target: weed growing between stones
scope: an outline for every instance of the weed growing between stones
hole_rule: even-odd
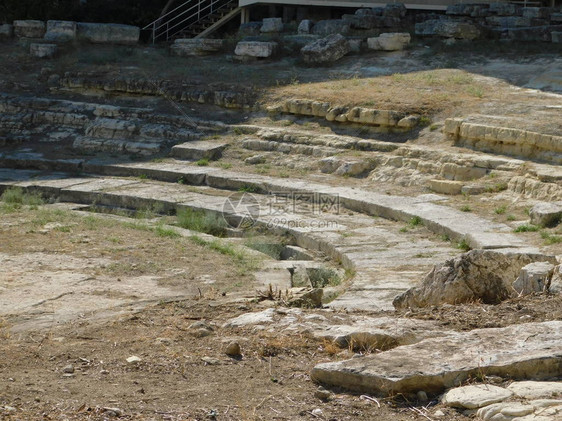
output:
[[[544,241],[546,245],[550,245],[555,244],[562,243],[562,236],[553,234],[546,231],[541,231],[540,234],[541,237]]]
[[[32,209],[36,209],[45,202],[38,193],[29,193],[18,187],[13,188],[9,188],[3,192],[0,198],[0,211],[7,213],[14,212],[26,206]]]
[[[524,224],[515,228],[514,231],[515,233],[530,232],[535,232],[539,230],[539,227],[535,225],[531,224]]]
[[[191,230],[206,233],[218,237],[225,237],[227,225],[223,217],[217,214],[213,214],[202,211],[195,210],[187,208],[177,212],[177,223],[180,227]]]
[[[466,239],[463,239],[457,243],[457,248],[466,252],[471,250],[471,248],[469,244]]]
[[[261,266],[261,260],[230,244],[223,242],[218,239],[212,240],[206,240],[199,236],[195,235],[188,238],[193,242],[198,245],[211,249],[229,257],[233,258],[238,270],[238,275],[246,275],[255,272]]]

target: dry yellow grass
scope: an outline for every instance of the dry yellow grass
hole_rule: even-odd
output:
[[[270,89],[267,96],[268,102],[278,102],[285,98],[297,98],[312,99],[329,102],[333,104],[352,106],[370,106],[378,108],[395,110],[428,115],[463,105],[465,109],[476,105],[483,100],[497,99],[500,94],[497,88],[465,71],[454,69],[438,69],[429,71],[424,71],[369,78],[361,78],[357,77],[336,79],[322,82],[301,84],[296,82],[285,86]]]

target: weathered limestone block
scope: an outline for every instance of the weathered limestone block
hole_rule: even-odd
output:
[[[522,268],[520,274],[514,282],[513,287],[516,292],[521,295],[527,295],[536,292],[543,292],[547,291],[554,273],[554,264],[546,262],[537,262],[526,265]]]
[[[354,107],[346,114],[347,121],[378,126],[389,126],[394,127],[405,116],[401,113],[390,110],[381,110],[358,107]]]
[[[221,39],[205,39],[201,38],[199,39],[176,39],[173,45],[171,45],[170,50],[171,54],[177,56],[201,56],[219,52],[223,47],[224,41]]]
[[[57,51],[57,44],[49,44],[31,43],[30,46],[30,54],[35,57],[42,58],[53,58]]]
[[[171,156],[180,159],[186,159],[193,160],[206,159],[215,160],[220,158],[224,149],[229,145],[222,143],[215,143],[207,141],[191,141],[185,143],[173,146],[171,152]]]
[[[283,109],[284,112],[300,115],[306,115],[311,116],[322,117],[322,118],[326,116],[330,107],[329,103],[322,102],[310,100],[298,99],[290,99],[285,102]]]
[[[497,303],[514,295],[512,284],[524,266],[534,262],[548,262],[554,264],[557,262],[553,256],[485,250],[473,250],[435,266],[425,277],[419,285],[401,294],[394,299],[393,304],[396,308],[421,307],[446,303],[455,304],[480,300],[485,303]]]
[[[410,43],[411,37],[409,33],[382,33],[379,37],[369,38],[367,40],[369,48],[374,50],[393,51],[397,51],[402,50]]]
[[[44,36],[46,29],[45,22],[36,20],[17,20],[13,22],[14,34],[18,37],[37,38],[41,38]]]
[[[77,27],[76,22],[68,21],[49,20],[47,23],[47,30],[44,36],[44,39],[55,42],[67,42],[76,39]]]
[[[313,24],[311,20],[306,19],[301,21],[298,27],[298,33],[301,34],[310,34],[311,30],[312,30]]]
[[[467,332],[455,332],[443,337],[425,339],[415,344],[402,346],[383,352],[343,361],[317,364],[312,371],[311,376],[314,381],[334,386],[375,394],[415,393],[420,390],[433,393],[452,387],[474,375],[487,375],[508,376],[514,379],[543,379],[559,375],[562,358],[562,321],[551,322],[518,324],[503,328],[478,329]]]
[[[416,23],[415,28],[415,32],[417,35],[428,36],[437,36],[460,39],[468,39],[470,40],[478,38],[481,34],[480,30],[476,26],[466,22],[451,21],[435,19],[433,20],[428,20],[420,23]]]
[[[477,179],[484,177],[487,173],[486,169],[468,165],[466,166],[459,165],[454,163],[448,162],[443,165],[439,174],[445,179],[461,181],[469,181]]]
[[[241,41],[236,45],[235,52],[236,56],[243,56],[263,58],[271,57],[274,53],[276,49],[278,44],[275,42],[244,41]]]
[[[13,25],[9,24],[0,24],[0,40],[3,39],[8,39],[13,37],[13,31],[14,33]]]
[[[334,35],[330,35],[322,39],[312,42],[301,49],[301,53],[305,62],[311,64],[320,64],[337,61],[347,54],[350,50],[349,44],[346,38],[338,33]]]
[[[264,18],[263,23],[260,29],[261,33],[278,33],[283,31],[283,23],[282,18]]]
[[[79,22],[77,25],[77,34],[78,38],[92,43],[113,44],[135,44],[138,42],[140,34],[140,28],[136,26],[118,24],[96,23],[85,23]]]
[[[463,183],[457,181],[445,180],[434,179],[430,181],[430,189],[436,193],[452,195],[456,195],[461,194],[462,186],[463,188]]]
[[[349,32],[350,28],[349,24],[342,20],[323,20],[316,23],[312,29],[312,33],[316,35],[325,36],[335,34],[346,34]]]
[[[541,202],[543,203],[538,203],[532,207],[529,213],[530,218],[532,223],[540,226],[551,227],[556,225],[562,221],[562,202]]]
[[[336,175],[345,176],[357,177],[373,170],[376,165],[374,162],[366,160],[359,160],[357,161],[346,161],[341,164],[334,172]]]
[[[485,385],[472,385],[455,388],[450,390],[442,397],[442,401],[445,405],[458,408],[475,409],[480,408],[495,403],[500,402],[512,396],[514,393],[506,389],[498,386],[483,384]]]

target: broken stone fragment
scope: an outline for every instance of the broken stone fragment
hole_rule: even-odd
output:
[[[554,274],[554,264],[547,262],[537,262],[526,265],[522,268],[518,278],[513,282],[513,287],[519,295],[526,295],[537,292],[544,292],[549,289],[551,280]]]
[[[546,227],[550,227],[555,226],[562,221],[562,202],[542,202],[538,203],[532,207],[529,213],[531,223],[537,225]]]
[[[518,277],[522,268],[530,263],[539,262],[546,262],[550,264],[556,264],[556,259],[552,256],[537,254],[489,250],[474,250],[437,265],[425,277],[419,285],[401,294],[394,299],[393,304],[397,309],[412,307],[422,307],[446,303],[451,304],[479,301],[490,304],[498,303],[514,295],[513,283]]]

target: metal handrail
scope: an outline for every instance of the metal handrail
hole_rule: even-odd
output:
[[[231,2],[233,0],[189,0],[144,27],[143,30],[152,29],[153,44],[158,37],[165,35],[167,40],[198,22],[202,19],[221,9]],[[184,24],[192,19],[192,23],[182,27],[178,30],[175,29]],[[190,14],[177,23],[176,21],[187,14]],[[179,13],[175,13],[186,7],[188,7]],[[224,3],[215,8],[213,7],[220,3]],[[169,31],[173,31],[172,35]]]

